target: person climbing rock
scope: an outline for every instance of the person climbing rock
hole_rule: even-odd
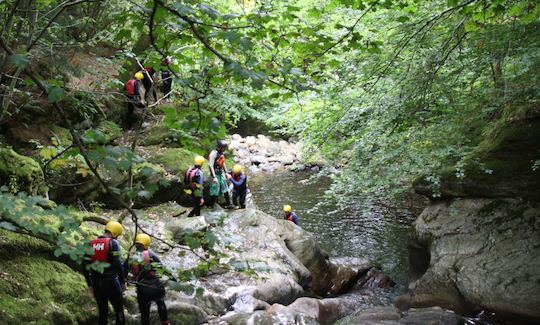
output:
[[[203,191],[203,172],[201,168],[205,161],[204,157],[200,156],[196,156],[194,159],[194,166],[189,168],[186,172],[184,182],[186,185],[186,193],[191,195],[194,208],[190,212],[187,217],[200,216],[201,212],[201,208],[204,204]]]
[[[245,202],[247,191],[247,178],[246,174],[242,170],[242,166],[237,164],[233,167],[233,171],[230,180],[233,185],[233,205],[238,206],[242,209],[245,209]]]
[[[140,71],[143,75],[142,83],[146,91],[145,96],[145,100],[148,104],[150,95],[152,95],[154,102],[158,101],[157,100],[157,93],[155,88],[154,77],[155,71],[153,67],[144,67],[144,69]]]
[[[136,107],[140,108],[144,107],[144,103],[143,96],[144,92],[141,88],[141,81],[144,77],[142,72],[138,72],[134,74],[134,78],[127,81],[125,85],[125,91],[127,98],[127,126],[128,130],[132,129],[134,121],[134,113]]]
[[[125,323],[124,312],[124,300],[123,293],[126,287],[124,273],[122,263],[120,259],[120,245],[116,239],[122,234],[123,228],[121,224],[115,221],[109,221],[106,225],[104,235],[103,235],[89,242],[93,250],[93,254],[83,262],[83,270],[84,276],[89,287],[89,295],[94,297],[97,303],[99,315],[98,320],[99,325],[107,324],[108,312],[108,301],[112,304],[115,313],[116,325],[122,325]],[[103,266],[103,262],[109,264],[101,271],[97,270]]]
[[[163,325],[171,324],[168,318],[167,309],[164,301],[165,297],[165,287],[158,274],[158,270],[163,271],[172,279],[177,281],[171,273],[162,268],[161,261],[157,255],[149,249],[151,239],[149,235],[145,234],[137,234],[135,241],[136,252],[128,260],[129,268],[136,284],[138,305],[141,316],[141,324],[146,325],[150,325],[150,311],[151,303],[155,302],[157,306],[159,317]]]
[[[228,146],[227,142],[223,140],[218,140],[217,143],[216,149],[212,150],[209,155],[209,167],[212,180],[210,183],[210,200],[209,205],[214,208],[216,203],[218,203],[219,197],[222,193],[224,195],[226,202],[225,208],[232,208],[230,195],[228,189],[227,180],[230,176],[227,171],[225,163],[225,157],[224,152]]]
[[[297,225],[299,225],[299,220],[296,214],[292,211],[292,207],[289,205],[284,205],[283,210],[285,214],[284,217],[284,219],[292,222],[296,224]]]
[[[161,69],[161,75],[162,85],[161,90],[163,94],[165,103],[166,102],[170,102],[170,95],[172,88],[172,74],[170,70],[170,65],[172,61],[171,57],[168,56],[162,60]]]

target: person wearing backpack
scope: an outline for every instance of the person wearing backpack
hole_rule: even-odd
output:
[[[161,261],[157,255],[149,249],[151,239],[149,235],[145,234],[136,234],[135,241],[136,252],[128,260],[125,269],[129,268],[132,275],[135,280],[137,291],[137,300],[141,317],[141,324],[146,325],[150,325],[150,309],[152,301],[156,303],[160,319],[163,325],[170,325],[171,323],[168,318],[167,308],[164,301],[165,297],[165,286],[159,277],[159,273],[164,272],[175,281],[177,280],[167,271],[163,269]]]
[[[204,204],[203,191],[203,172],[201,168],[205,161],[204,157],[200,156],[196,156],[194,159],[194,166],[189,168],[186,172],[184,182],[186,185],[186,193],[191,195],[194,208],[190,212],[187,217],[200,216],[201,212],[201,208]]]
[[[232,202],[233,200],[233,205],[237,206],[239,205],[240,209],[245,209],[245,203],[247,191],[247,178],[246,174],[242,170],[242,166],[237,164],[233,166],[233,171],[230,175],[232,176],[229,180],[233,183],[233,195]]]
[[[108,317],[108,301],[112,304],[115,313],[116,325],[121,325],[125,324],[123,291],[124,292],[126,288],[123,266],[120,257],[120,245],[116,239],[122,234],[123,228],[121,224],[115,221],[109,221],[106,225],[104,234],[89,242],[94,253],[83,261],[83,273],[86,281],[89,287],[89,295],[94,297],[97,303],[99,315],[98,320],[98,325],[106,325]],[[101,271],[97,271],[101,263],[107,266]],[[96,267],[90,267],[91,265]]]
[[[127,98],[127,124],[128,130],[132,129],[134,121],[134,115],[135,107],[144,107],[144,103],[143,96],[144,91],[141,86],[141,81],[144,77],[142,72],[135,73],[134,78],[127,81],[125,85],[125,91]]]

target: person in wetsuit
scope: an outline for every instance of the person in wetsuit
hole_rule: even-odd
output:
[[[242,166],[237,164],[233,168],[233,172],[230,179],[233,185],[233,205],[238,206],[238,202],[241,209],[245,209],[245,202],[247,191],[247,178],[246,174],[242,170]]]
[[[143,73],[139,72],[134,74],[134,78],[127,81],[124,87],[125,89],[127,100],[127,126],[128,130],[132,130],[135,118],[135,108],[138,107],[139,108],[144,107],[144,101],[143,99],[144,91],[141,86],[142,86],[141,81],[144,77]]]
[[[153,301],[156,303],[160,319],[163,325],[170,325],[168,318],[167,309],[164,301],[165,295],[165,287],[163,283],[160,279],[156,269],[162,269],[161,261],[157,255],[149,249],[151,239],[149,235],[145,234],[138,234],[135,239],[136,253],[130,256],[128,263],[136,284],[137,290],[137,299],[141,316],[141,324],[146,325],[150,325],[150,308]],[[176,280],[169,272],[165,272],[174,280]]]
[[[93,254],[84,260],[83,270],[84,276],[89,287],[89,295],[94,297],[97,303],[99,315],[98,322],[99,325],[106,325],[108,316],[108,301],[112,305],[115,313],[116,325],[121,325],[125,324],[124,311],[123,293],[126,287],[122,262],[120,259],[120,245],[116,239],[122,234],[123,228],[121,224],[115,221],[109,221],[106,225],[104,234],[89,242],[93,250]],[[103,272],[99,272],[97,267],[103,263],[108,263]]]
[[[212,150],[209,155],[209,163],[210,175],[213,176],[209,186],[210,198],[209,206],[214,207],[216,202],[218,204],[218,199],[221,194],[223,194],[226,200],[225,208],[234,208],[231,204],[231,200],[228,189],[227,180],[230,176],[227,171],[224,152],[228,146],[227,142],[223,140],[218,140],[216,149]]]
[[[284,219],[292,222],[296,224],[297,225],[299,225],[299,220],[296,214],[292,211],[292,207],[289,205],[284,205],[283,210],[285,214],[284,217]]]
[[[191,195],[194,208],[190,212],[187,217],[200,216],[201,212],[201,208],[204,204],[203,191],[203,172],[201,168],[205,160],[203,156],[196,156],[194,159],[194,166],[188,169],[185,176],[184,182],[187,188],[185,189],[186,193]]]

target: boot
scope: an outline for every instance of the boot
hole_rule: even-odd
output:
[[[216,196],[210,196],[210,198],[208,204],[210,208],[214,209],[216,208],[215,205],[217,201],[218,197]]]
[[[225,204],[224,208],[227,209],[234,209],[235,207],[235,206],[231,204],[231,200],[230,195],[227,191],[227,193],[224,193],[225,200]]]

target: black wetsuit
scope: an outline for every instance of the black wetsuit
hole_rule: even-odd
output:
[[[141,82],[138,80],[132,79],[133,85],[133,89],[128,90],[128,86],[127,82],[125,87],[127,99],[128,97],[127,104],[127,126],[130,131],[133,127],[134,119],[134,115],[135,107],[140,105],[140,90]]]
[[[95,271],[88,271],[86,268],[87,265],[92,263],[89,259],[85,260],[83,268],[85,278],[88,285],[92,287],[94,296],[98,305],[99,316],[98,325],[106,325],[108,316],[108,302],[110,302],[115,312],[116,325],[121,325],[125,324],[123,298],[123,286],[125,282],[123,267],[120,258],[120,244],[114,239],[110,239],[106,262],[110,264],[102,273]],[[103,235],[98,238],[108,238]]]
[[[237,175],[233,174],[231,174],[231,181],[233,184],[233,204],[237,206],[238,206],[238,201],[239,199],[240,208],[245,208],[245,202],[247,191],[247,175],[243,173]]]
[[[161,71],[162,85],[162,92],[166,99],[170,98],[170,93],[172,89],[172,73],[168,70],[163,70]]]
[[[156,275],[156,265],[161,265],[161,262],[158,256],[149,250],[145,250],[141,247],[137,247],[138,258],[132,257],[129,262],[131,267],[131,271],[137,282],[137,299],[141,316],[141,324],[146,325],[150,325],[150,312],[151,302],[155,300],[158,310],[159,317],[164,324],[169,324],[168,320],[167,309],[164,301],[165,295],[165,289],[164,285]]]

